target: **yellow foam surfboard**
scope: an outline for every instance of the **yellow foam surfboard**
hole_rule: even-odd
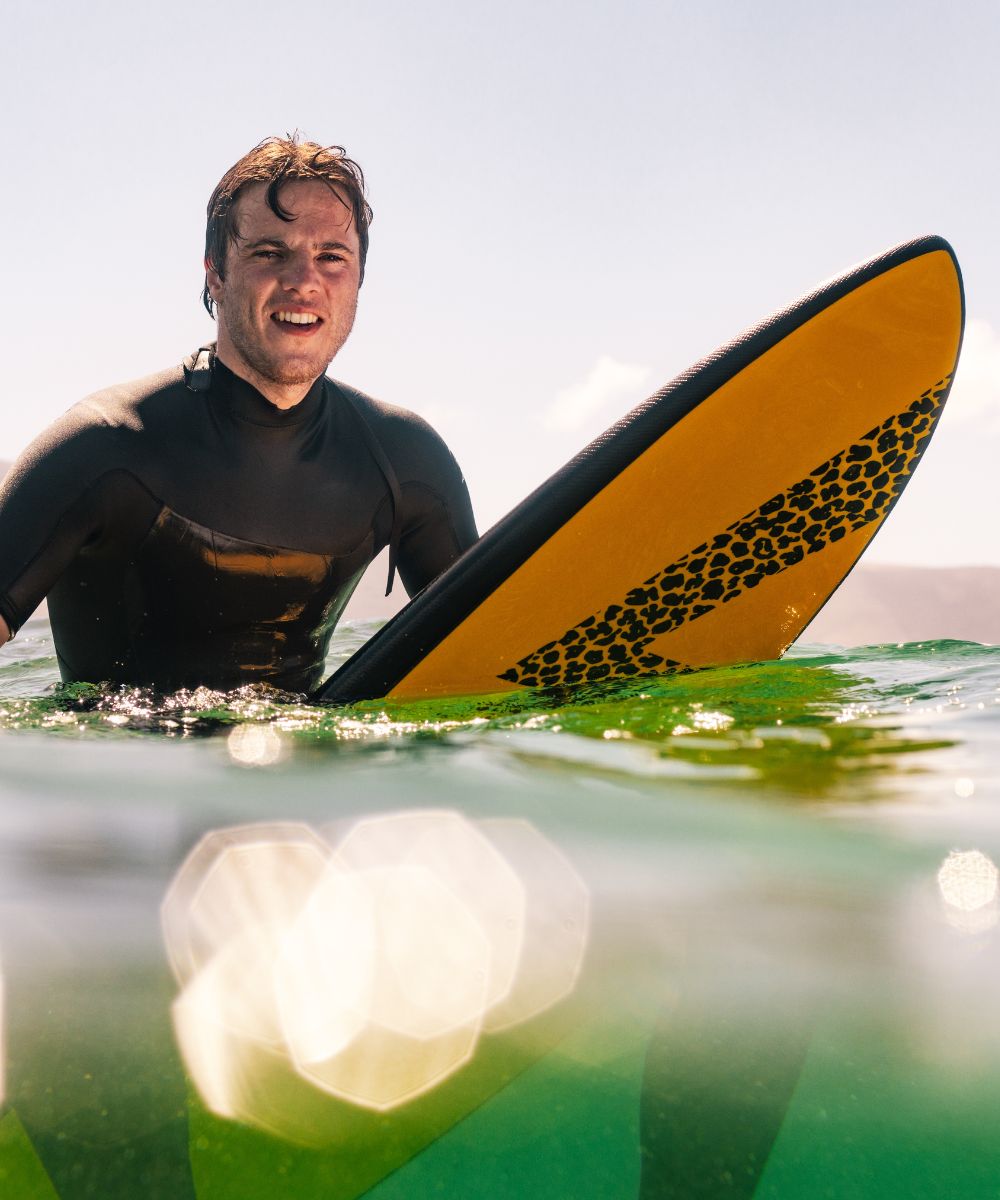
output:
[[[897,500],[927,445],[951,386],[965,322],[961,273],[950,245],[939,237],[924,237],[864,263],[755,327],[663,388],[600,437],[522,503],[402,611],[323,685],[315,698],[332,704],[377,697],[443,697],[570,685],[780,657],[851,570]]]

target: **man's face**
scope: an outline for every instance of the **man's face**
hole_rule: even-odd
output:
[[[210,267],[207,272],[209,291],[218,306],[218,351],[222,361],[244,376],[281,408],[297,403],[343,345],[354,323],[360,275],[359,243],[351,209],[326,184],[318,181],[289,181],[280,191],[281,206],[295,218],[285,222],[267,206],[264,184],[252,185],[237,199],[235,223],[241,238],[227,250],[224,279]]]

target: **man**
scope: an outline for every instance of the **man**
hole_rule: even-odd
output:
[[[218,319],[218,345],[203,348],[177,368],[91,396],[70,410],[33,443],[11,470],[0,496],[0,644],[13,634],[46,595],[63,679],[146,684],[165,690],[202,684],[225,689],[257,681],[305,694],[320,682],[331,631],[364,570],[384,546],[390,546],[389,587],[396,569],[411,596],[452,563],[477,537],[467,491],[453,456],[420,418],[323,377],[352,328],[368,243],[369,210],[361,169],[340,149],[292,139],[267,139],[233,166],[214,191],[208,206],[204,301]]]

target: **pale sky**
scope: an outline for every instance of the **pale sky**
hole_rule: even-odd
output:
[[[965,272],[970,330],[954,396],[917,477],[864,561],[948,565],[1000,562],[995,496],[1000,452],[1000,246],[997,232],[1000,3],[736,1],[646,2],[507,0],[502,4],[368,0],[280,5],[249,0],[141,6],[98,0],[88,5],[21,3],[5,14],[0,115],[6,159],[0,199],[5,234],[2,321],[7,388],[0,424],[0,458],[13,458],[49,421],[89,391],[171,365],[213,334],[199,301],[205,202],[223,170],[262,137],[298,127],[318,142],[341,142],[366,170],[375,217],[357,328],[330,374],[425,415],[446,438],[464,468],[482,529],[490,525],[590,439],[680,370],[822,280],[911,236],[935,231],[952,241]]]

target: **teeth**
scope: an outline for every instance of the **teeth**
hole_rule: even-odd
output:
[[[312,314],[284,312],[280,312],[276,314],[278,320],[281,321],[295,324],[308,325],[314,324],[318,321],[318,317]]]

